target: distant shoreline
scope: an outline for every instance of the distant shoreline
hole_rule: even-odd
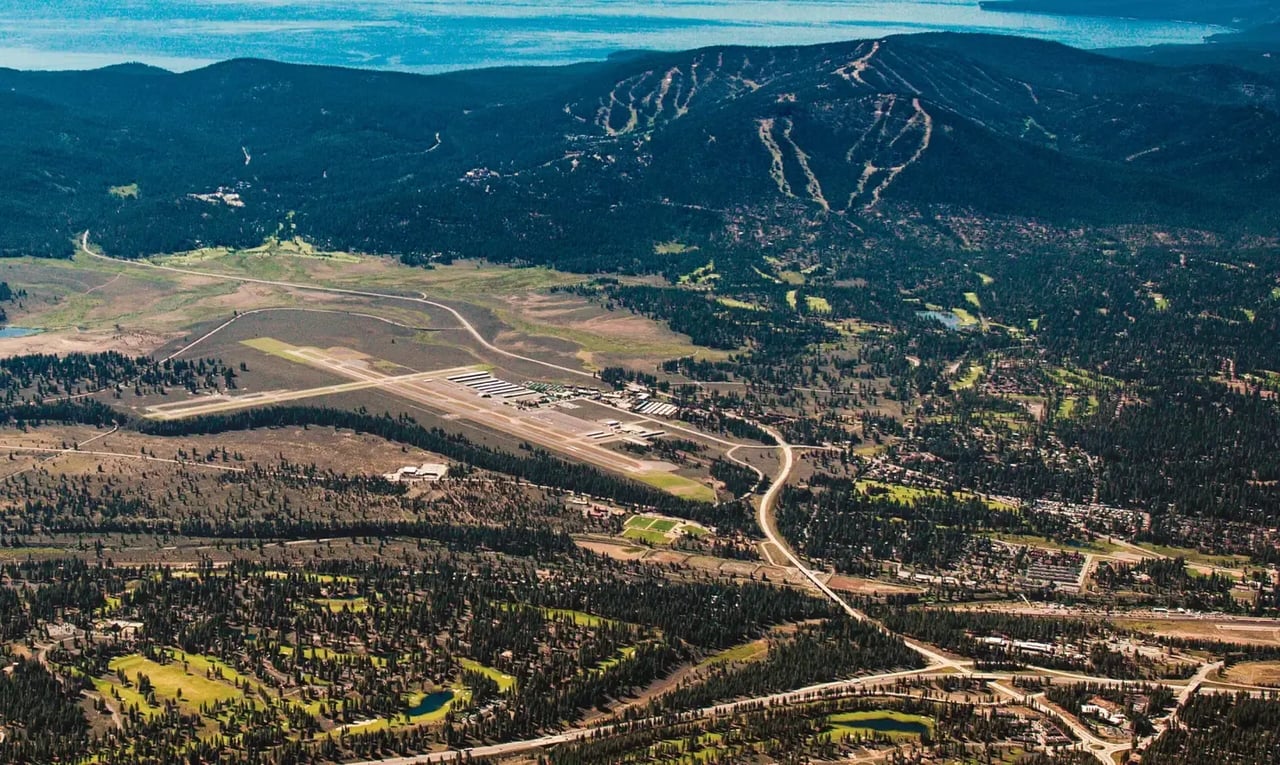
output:
[[[1225,36],[1245,32],[1256,27],[1280,22],[1280,12],[1266,10],[1261,3],[1239,2],[1234,3],[1170,2],[1167,10],[1159,10],[1137,0],[980,0],[979,5],[983,11],[1042,15],[1099,18],[1113,18],[1191,24],[1204,24],[1218,27],[1222,30],[1215,34]]]
[[[230,59],[259,58],[291,63],[428,74],[508,66],[550,66],[606,60],[626,50],[672,51],[730,45],[761,47],[822,44],[924,32],[1004,34],[1052,41],[1087,50],[1170,44],[1200,44],[1207,36],[1232,30],[1209,24],[1119,17],[993,12],[968,1],[871,2],[846,4],[809,0],[777,0],[769,3],[724,1],[711,5],[657,6],[637,0],[575,0],[562,4],[494,0],[483,15],[457,3],[450,12],[431,14],[407,9],[375,20],[337,0],[283,0],[269,5],[236,0],[213,4],[182,0],[164,4],[157,19],[106,18],[105,11],[86,10],[74,0],[46,0],[40,24],[0,3],[0,25],[12,31],[0,45],[0,66],[26,70],[82,70],[124,63],[142,63],[180,73]]]

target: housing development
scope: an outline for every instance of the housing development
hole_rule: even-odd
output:
[[[176,73],[131,64],[84,72],[0,71],[0,177],[0,331],[0,763],[148,764],[501,763],[1172,765],[1280,763],[1280,190],[1280,75],[1269,50],[1280,10],[1265,2],[1236,4],[1232,18],[1171,2],[1167,17],[1123,2],[1124,24],[1218,24],[1214,44],[1085,51],[1038,39],[969,34],[876,35],[850,42],[620,53],[600,62],[426,75],[238,60]],[[1089,3],[1044,1],[972,9],[995,18],[1044,11],[1062,23],[1106,25]]]

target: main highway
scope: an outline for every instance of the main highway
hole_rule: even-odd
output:
[[[679,721],[694,721],[772,705],[792,704],[865,691],[904,678],[938,673],[970,675],[976,679],[996,681],[994,687],[1005,695],[1016,694],[997,681],[1012,679],[1011,673],[974,673],[972,662],[948,657],[928,645],[900,636],[906,645],[926,662],[926,667],[823,683],[680,713]],[[488,341],[466,317],[451,306],[428,299],[424,292],[418,297],[318,285],[263,279],[187,269],[148,262],[114,259],[91,250],[88,230],[80,237],[80,248],[86,255],[121,265],[165,271],[227,281],[375,299],[410,302],[445,311],[484,349],[499,355],[575,376],[596,379],[592,373],[508,351]],[[819,593],[855,620],[875,623],[867,614],[849,604],[795,553],[777,529],[774,514],[779,498],[795,470],[797,449],[815,448],[789,444],[778,430],[755,422],[776,440],[782,464],[758,504],[756,520],[763,535]],[[466,756],[483,757],[509,756],[606,735],[620,730],[618,723],[593,727],[581,727],[526,740],[418,755],[366,761],[352,765],[421,765],[459,760]],[[1032,698],[1024,697],[1033,707],[1060,720],[1084,742],[1089,752],[1102,763],[1113,764],[1117,755],[1129,749],[1132,744],[1104,741],[1071,717]],[[1192,679],[1184,683],[1165,683],[1178,688],[1179,710],[1218,664],[1206,663]],[[230,325],[234,317],[169,357],[176,356]],[[1107,684],[1118,684],[1114,679],[1079,675],[1079,680]],[[712,439],[736,448],[753,446],[717,438]],[[1029,667],[1028,672],[1061,674]]]

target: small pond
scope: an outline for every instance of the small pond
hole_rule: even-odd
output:
[[[0,327],[0,339],[9,338],[17,338],[30,336],[38,334],[42,331],[38,329],[10,326]]]
[[[407,714],[411,716],[416,716],[433,713],[439,710],[452,701],[456,695],[452,690],[436,691],[426,696],[416,705],[407,710]]]
[[[888,711],[867,711],[833,715],[829,721],[836,729],[851,733],[870,734],[881,734],[891,736],[925,736],[931,732],[928,718],[912,715],[903,715]]]

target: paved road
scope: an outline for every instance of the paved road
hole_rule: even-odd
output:
[[[836,693],[845,693],[889,680],[941,671],[972,673],[972,663],[948,657],[923,644],[904,638],[905,644],[928,662],[929,667],[819,684],[780,693],[718,705],[680,714],[679,720],[694,720],[767,705],[797,703]],[[243,277],[178,268],[141,261],[117,261],[89,250],[87,231],[81,237],[81,249],[92,257],[154,269],[210,278],[294,289],[417,303],[447,311],[483,348],[500,355],[578,376],[596,379],[591,373],[507,351],[491,343],[455,308],[421,297],[411,297],[366,291]],[[776,429],[760,426],[777,440],[783,464],[762,499],[757,512],[757,522],[766,537],[813,586],[850,616],[861,621],[873,621],[863,612],[853,607],[825,583],[815,572],[802,562],[776,528],[772,515],[777,502],[795,467],[795,450],[800,447],[789,444]],[[580,728],[529,740],[414,756],[367,761],[354,765],[414,765],[458,760],[467,755],[482,757],[509,755],[608,734],[619,729],[616,725]],[[1080,737],[1099,760],[1113,763],[1113,755],[1131,748],[1130,744],[1103,741],[1068,715],[1057,712],[1052,715],[1059,718]],[[1206,665],[1181,691],[1178,698],[1180,706],[1196,690],[1216,665]],[[180,354],[229,325],[233,319],[173,354]],[[1014,691],[997,683],[996,690],[1016,695]],[[1082,680],[1112,682],[1108,679],[1078,676]],[[989,675],[991,679],[1009,679],[1002,675]],[[729,446],[747,446],[724,441]]]
[[[116,264],[235,282],[279,287],[289,289],[407,302],[423,305],[446,311],[458,321],[460,329],[467,332],[483,348],[496,354],[575,376],[597,381],[596,374],[508,351],[488,341],[465,316],[449,305],[428,299],[423,292],[416,297],[387,293],[247,277],[163,265],[141,260],[123,260],[109,257],[93,251],[88,244],[89,231],[81,235],[79,245],[82,252],[91,257]],[[168,356],[164,360],[175,358],[220,332],[240,318],[259,313],[281,310],[301,310],[289,308],[264,308],[244,312],[232,318]],[[733,448],[775,448],[731,441],[677,425],[669,421],[649,420],[667,429],[683,432]],[[399,323],[372,315],[356,314],[395,324]]]
[[[213,279],[307,291],[407,302],[438,308],[451,314],[459,323],[461,328],[467,332],[485,349],[506,357],[538,365],[565,373],[592,379],[597,379],[592,373],[511,352],[492,344],[459,312],[450,306],[427,299],[423,293],[416,297],[370,291],[264,279],[209,272],[163,265],[140,260],[127,261],[109,257],[93,251],[88,244],[89,231],[80,236],[80,250],[91,257],[114,263]],[[176,353],[181,353],[196,343],[192,343]],[[210,335],[219,331],[224,327],[217,327]]]
[[[868,676],[860,678],[816,684],[797,689],[744,700],[720,704],[678,714],[674,718],[684,722],[725,715],[766,706],[792,704],[816,700],[834,693],[847,693],[922,674],[928,670],[906,670]],[[596,727],[578,728],[528,740],[420,755],[364,761],[348,765],[413,765],[454,761],[466,753],[479,758],[517,754],[558,744],[569,743],[616,732],[626,726],[606,725]],[[673,716],[645,720],[640,722],[669,722]]]
[[[1104,765],[1115,765],[1117,755],[1131,748],[1131,742],[1111,742],[1098,737],[1087,727],[1056,705],[1046,700],[1042,692],[1026,698],[1029,707],[1062,721],[1085,745],[1086,750]]]
[[[789,544],[777,529],[773,513],[778,500],[795,467],[795,446],[788,443],[779,431],[766,426],[761,427],[777,440],[782,453],[783,463],[773,482],[762,499],[757,511],[757,523],[768,540],[780,551],[790,564],[798,570],[824,595],[851,617],[860,621],[872,621],[864,612],[853,607],[831,588],[796,555]],[[907,647],[914,651],[934,668],[947,668],[963,671],[970,664],[947,657],[923,644],[904,638]]]

